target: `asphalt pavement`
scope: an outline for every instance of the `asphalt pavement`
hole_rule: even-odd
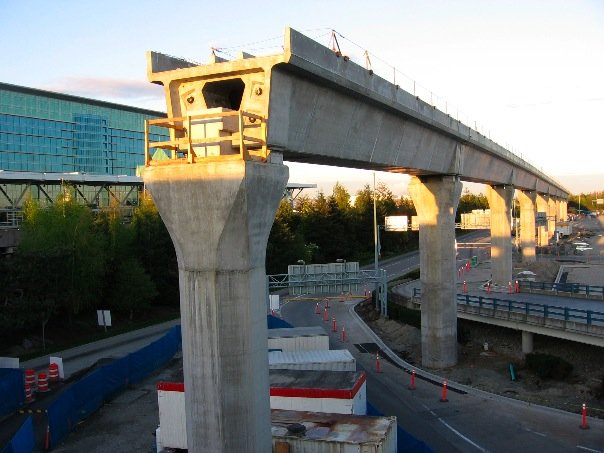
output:
[[[412,367],[397,356],[357,317],[353,307],[360,299],[331,302],[329,318],[335,317],[338,326],[345,326],[348,342],[341,342],[341,332],[331,332],[331,321],[325,322],[314,313],[315,300],[289,300],[281,309],[282,317],[296,326],[322,325],[329,332],[331,347],[335,349],[347,348],[357,360],[357,368],[367,371],[367,383],[368,399],[383,413],[397,416],[400,425],[412,434],[428,443],[437,452],[468,452],[472,451],[507,452],[514,451],[533,452],[604,451],[604,420],[589,418],[590,430],[580,430],[580,415],[527,403],[491,394],[454,383],[448,383],[448,403],[441,402],[442,392],[442,381],[440,377]],[[416,390],[408,390],[411,369],[417,369]],[[381,373],[376,372],[376,356],[372,351],[377,347],[381,352]]]

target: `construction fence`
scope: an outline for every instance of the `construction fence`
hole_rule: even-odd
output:
[[[0,368],[0,418],[13,413],[24,404],[24,377],[23,370],[18,368]]]
[[[47,416],[42,419],[46,426],[33,425],[31,417],[27,419],[8,444],[0,452],[5,453],[29,453],[33,451],[35,443],[35,431],[44,430],[45,434],[41,449],[49,450],[55,447],[74,429],[77,424],[99,409],[102,405],[127,387],[139,383],[154,371],[169,362],[181,347],[181,329],[179,325],[171,328],[165,335],[141,349],[96,369],[61,392],[45,411]],[[3,369],[0,378],[0,391],[3,396],[0,402],[2,408],[10,413],[23,405],[23,371],[19,369],[18,379],[15,373],[5,373]],[[17,395],[21,397],[19,401],[8,401],[8,397],[13,398]],[[8,396],[6,401],[4,395]]]
[[[164,336],[143,348],[96,370],[74,384],[59,396],[47,409],[49,435],[45,447],[50,448],[58,445],[80,421],[84,420],[103,405],[107,401],[130,385],[138,384],[152,372],[166,364],[181,347],[181,333],[180,326],[175,326]]]
[[[24,422],[8,444],[1,451],[1,453],[31,453],[35,449],[34,433],[32,417],[28,416]]]

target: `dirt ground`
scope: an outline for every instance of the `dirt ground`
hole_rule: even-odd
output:
[[[452,381],[486,391],[529,402],[579,413],[583,403],[587,404],[590,415],[604,418],[604,354],[601,348],[571,342],[538,335],[534,335],[534,352],[551,354],[564,359],[573,365],[572,376],[564,381],[543,380],[525,367],[523,355],[521,351],[521,333],[517,331],[464,320],[458,320],[458,330],[467,342],[458,344],[458,365],[442,370],[424,369],[447,378]],[[421,335],[419,329],[393,320],[376,319],[375,311],[366,303],[365,307],[360,306],[358,311],[368,324],[385,342],[391,349],[407,362],[421,368]],[[516,374],[516,381],[511,380],[509,367],[512,363]],[[489,350],[484,350],[487,342]]]

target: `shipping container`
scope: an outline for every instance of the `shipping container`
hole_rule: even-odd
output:
[[[271,410],[273,447],[273,452],[304,453],[310,452],[315,453],[397,453],[397,440],[396,417],[374,417],[339,414],[333,414],[279,410]]]
[[[158,393],[158,405],[160,426],[156,432],[156,441],[159,451],[165,448],[187,449],[185,404],[184,383],[160,382],[156,385]]]
[[[356,360],[348,350],[325,350],[321,351],[303,351],[293,352],[269,351],[269,369],[315,370],[350,371],[356,371]]]
[[[268,330],[268,349],[287,352],[304,351],[325,350],[329,350],[329,336],[321,326],[314,327],[302,327],[275,329]]]
[[[270,380],[270,409],[282,409],[300,411],[320,412],[362,415],[366,415],[366,374],[362,372],[340,371],[310,371],[288,370],[270,370],[269,376]]]

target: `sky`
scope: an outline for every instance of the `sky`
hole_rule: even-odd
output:
[[[150,0],[76,0],[0,0],[0,81],[157,110],[166,111],[162,88],[147,82],[145,52],[150,49],[202,63],[206,62],[212,47],[224,49],[226,58],[241,49],[257,55],[279,53],[285,27],[290,26],[328,47],[331,29],[337,31],[341,51],[363,65],[363,51],[369,51],[374,72],[391,81],[396,70],[396,82],[409,91],[415,86],[418,96],[474,127],[561,182],[571,193],[604,191],[604,142],[601,138],[604,121],[604,0],[481,0],[313,1],[296,2],[267,0],[255,3],[232,0],[228,2],[184,0],[173,2]],[[352,193],[373,181],[373,172],[291,164],[290,182],[316,184],[328,195],[336,181],[345,184]],[[396,195],[406,194],[408,177],[377,172],[377,180],[387,183]],[[472,185],[471,190],[480,191],[482,186]]]

